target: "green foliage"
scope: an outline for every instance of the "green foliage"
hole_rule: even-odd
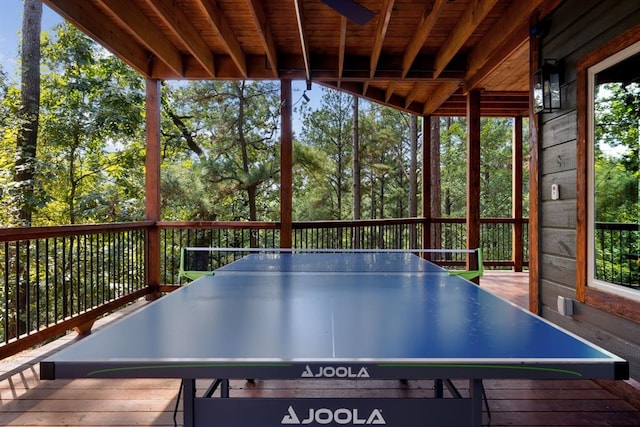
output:
[[[144,91],[142,78],[123,63],[99,47],[70,25],[63,24],[56,27],[53,35],[44,35],[42,43],[43,74],[42,81],[39,148],[37,153],[36,204],[38,209],[33,218],[34,225],[123,221],[143,219],[143,171]],[[15,140],[13,135],[4,132],[3,148],[10,150]]]
[[[272,82],[215,82],[194,82],[175,88],[168,88],[163,103],[164,108],[163,131],[166,157],[163,166],[163,215],[164,219],[239,220],[277,220],[279,214],[277,184],[279,173],[278,127],[279,123],[279,86]],[[192,193],[185,198],[184,191]]]
[[[511,216],[512,202],[512,160],[513,156],[512,149],[513,118],[481,118],[481,138],[480,190],[481,216],[502,218]],[[441,184],[443,207],[442,211],[444,216],[462,217],[466,215],[466,151],[466,118],[442,118],[441,123]],[[528,168],[525,161],[523,167],[525,174],[523,181],[528,181]],[[522,135],[528,135],[525,128]],[[523,151],[527,151],[529,147],[523,147]]]
[[[639,218],[638,201],[638,181],[640,174],[638,113],[640,106],[640,85],[636,84],[625,85],[616,83],[611,83],[598,86],[596,109],[595,144],[595,174],[594,179],[596,220],[603,222],[637,223]]]
[[[311,189],[296,188],[294,192],[294,198],[299,197],[297,192],[305,194],[309,197],[306,204],[302,202],[303,210],[294,212],[294,218],[321,219],[342,219],[349,216],[349,205],[346,197],[351,184],[352,97],[344,93],[324,89],[320,108],[313,110],[303,110],[303,125],[301,135],[301,141],[304,145],[313,147],[319,152],[324,153],[325,159],[323,163],[321,173],[314,173],[314,179],[308,183],[318,188]]]
[[[594,190],[595,248],[596,278],[629,286],[638,286],[638,265],[635,254],[640,252],[637,229],[640,216],[640,185],[640,149],[639,136],[640,83],[602,83],[596,86],[594,132],[594,171],[593,182]]]
[[[34,225],[141,220],[144,210],[144,83],[139,75],[70,26],[62,25],[43,37],[42,97],[36,192],[38,210],[34,217]],[[273,82],[186,82],[178,85],[163,84],[162,113],[162,213],[165,220],[279,220],[279,85]],[[299,141],[294,141],[294,219],[303,220],[351,218],[353,180],[352,175],[353,97],[333,90],[323,90],[319,107],[303,106]],[[362,218],[407,217],[409,186],[409,116],[397,110],[361,101],[359,116]],[[482,130],[482,216],[510,216],[511,121],[507,119],[484,119]],[[442,119],[441,165],[444,216],[464,216],[466,199],[466,127],[464,118]],[[3,171],[12,171],[18,89],[0,73],[0,127],[2,134],[0,161]],[[12,176],[0,174],[0,206],[11,205]],[[11,218],[0,216],[0,220],[7,225]]]

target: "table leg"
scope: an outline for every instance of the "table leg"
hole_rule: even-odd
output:
[[[434,380],[434,397],[437,398],[443,398],[444,394],[443,385],[443,380],[441,379],[436,379],[438,380]]]
[[[184,427],[194,427],[194,406],[196,394],[196,379],[183,379],[183,407]]]
[[[482,410],[483,396],[482,392],[483,388],[482,379],[471,379],[469,384],[470,388],[470,393],[472,401],[472,414],[471,425],[474,427],[482,427]]]
[[[224,398],[228,398],[229,396],[229,379],[223,379],[221,383],[221,397]]]

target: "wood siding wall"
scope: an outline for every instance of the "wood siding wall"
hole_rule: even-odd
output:
[[[576,159],[577,148],[576,79],[576,65],[583,56],[598,48],[620,34],[640,23],[640,2],[633,0],[567,0],[544,21],[550,24],[549,31],[540,41],[541,59],[560,59],[564,65],[563,108],[557,113],[543,114],[541,122],[539,169],[540,177],[540,299],[543,316],[609,350],[630,361],[632,378],[640,380],[640,325],[587,305],[575,302],[573,318],[558,315],[556,302],[559,295],[576,299],[576,226],[577,222]],[[555,182],[560,188],[560,200],[551,201],[551,186]]]

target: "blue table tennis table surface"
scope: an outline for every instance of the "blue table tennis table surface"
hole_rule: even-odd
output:
[[[45,359],[40,366],[43,379],[93,377],[260,378],[296,378],[317,372],[322,375],[322,367],[340,365],[350,376],[364,371],[371,378],[581,378],[620,379],[628,378],[628,362],[508,302],[461,278],[448,275],[446,271],[414,255],[393,253],[251,254],[187,285]]]

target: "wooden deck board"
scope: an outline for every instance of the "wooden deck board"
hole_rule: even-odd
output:
[[[0,362],[0,426],[174,426],[174,412],[180,381],[171,379],[139,379],[123,380],[91,379],[40,381],[38,377],[38,361],[47,354],[74,341],[74,334],[69,334],[60,340]],[[492,417],[491,426],[640,426],[640,410],[591,381],[486,380],[485,385]],[[262,396],[267,397],[290,396],[364,396],[429,397],[433,395],[433,383],[429,381],[409,381],[405,384],[398,381],[303,381],[256,380],[254,385],[243,380],[231,382],[231,394],[235,396]],[[489,272],[482,280],[481,285],[523,306],[527,306],[527,274]],[[96,323],[96,329],[145,303],[140,302],[130,308]],[[177,424],[182,425],[181,405],[178,405]],[[455,381],[462,391],[466,392],[466,382]],[[198,381],[198,388],[202,389],[207,386],[204,381]]]

